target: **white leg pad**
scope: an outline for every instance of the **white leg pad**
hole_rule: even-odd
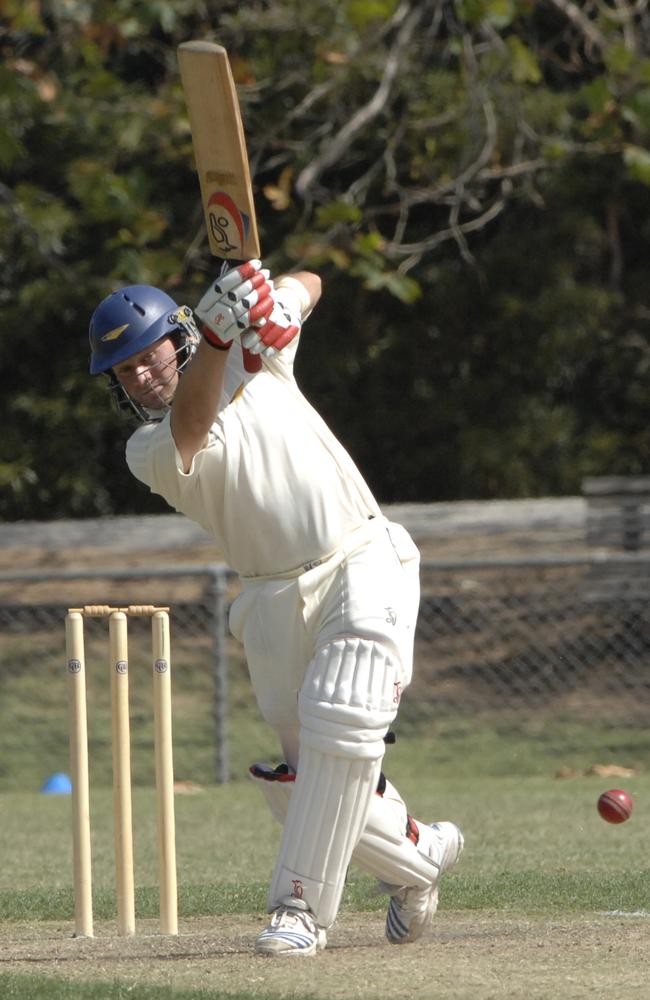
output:
[[[269,891],[269,910],[274,909],[281,900],[291,897],[305,900],[321,927],[329,927],[336,917],[351,855],[364,828],[376,788],[385,747],[383,738],[397,710],[396,690],[397,665],[387,650],[375,642],[355,638],[334,641],[318,651],[309,667],[299,696],[300,738],[299,766],[287,813],[279,855]]]
[[[437,875],[437,869],[429,857],[424,854],[407,835],[408,816],[406,806],[394,786],[387,781],[383,795],[372,795],[365,827],[350,859],[368,874],[389,885],[426,888]],[[255,779],[275,819],[283,825],[285,821],[295,779],[293,775],[281,775],[269,765],[255,764],[250,769],[251,776]],[[420,847],[426,851],[428,847],[427,826],[422,823],[417,823],[420,834]]]
[[[337,915],[351,853],[360,835],[379,772],[380,763],[367,760],[353,761],[342,758],[329,758],[308,748],[300,753],[300,767],[286,819],[282,846],[269,892],[269,909],[273,909],[279,901],[292,897],[306,901],[320,926],[327,928],[333,923]]]
[[[427,888],[438,875],[437,867],[407,835],[408,817],[406,807],[394,786],[387,782],[383,796],[375,795],[372,800],[365,828],[354,852],[352,860],[367,873],[392,886]],[[415,822],[420,834],[420,848],[428,848],[427,825]]]

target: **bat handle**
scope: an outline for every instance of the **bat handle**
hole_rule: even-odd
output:
[[[260,355],[254,355],[246,348],[242,347],[242,350],[244,366],[245,371],[249,373],[254,373],[260,371],[262,367],[262,361]]]

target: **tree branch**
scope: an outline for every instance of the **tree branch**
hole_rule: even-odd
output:
[[[403,202],[408,206],[439,202],[448,194],[467,185],[469,181],[475,177],[489,161],[494,151],[497,135],[497,123],[492,102],[486,99],[482,106],[486,122],[486,135],[481,151],[473,162],[456,177],[447,183],[433,188],[414,190],[403,195]]]
[[[578,29],[589,44],[602,52],[607,48],[608,43],[606,38],[578,5],[568,0],[549,0],[550,3],[559,11]]]
[[[506,202],[505,198],[500,197],[480,215],[464,223],[455,223],[452,218],[450,228],[442,230],[417,243],[399,244],[393,242],[387,243],[384,249],[386,256],[394,258],[403,256],[422,255],[430,250],[451,239],[457,239],[458,235],[477,231],[483,228],[501,213],[505,206]]]
[[[389,99],[392,87],[402,64],[403,55],[421,18],[421,9],[417,7],[409,12],[409,5],[403,5],[401,9],[403,20],[394,46],[387,59],[383,75],[378,88],[369,102],[358,110],[348,122],[340,129],[336,138],[321,150],[320,154],[306,167],[300,173],[296,181],[296,191],[301,198],[306,198],[310,190],[325,170],[337,163],[352,144],[361,131],[382,111]]]

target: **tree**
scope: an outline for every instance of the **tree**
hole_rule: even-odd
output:
[[[123,427],[106,406],[104,390],[87,375],[87,322],[96,302],[115,285],[152,282],[193,304],[213,270],[206,243],[174,48],[187,37],[217,37],[229,50],[246,123],[264,252],[273,270],[310,266],[324,274],[326,297],[311,321],[300,361],[302,384],[351,448],[383,501],[576,492],[583,473],[645,471],[648,449],[645,410],[649,307],[647,285],[650,100],[649,15],[646,2],[594,0],[578,5],[567,0],[344,0],[273,0],[220,0],[59,2],[4,0],[0,30],[0,352],[11,381],[0,404],[5,432],[0,443],[0,516],[9,519],[165,509],[130,480],[122,458]]]

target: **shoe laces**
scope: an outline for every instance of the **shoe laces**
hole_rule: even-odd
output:
[[[318,931],[318,927],[314,918],[310,911],[304,908],[290,904],[281,903],[276,909],[273,914],[271,921],[271,927],[275,930],[293,930],[297,926],[302,925],[310,934],[317,935]]]

